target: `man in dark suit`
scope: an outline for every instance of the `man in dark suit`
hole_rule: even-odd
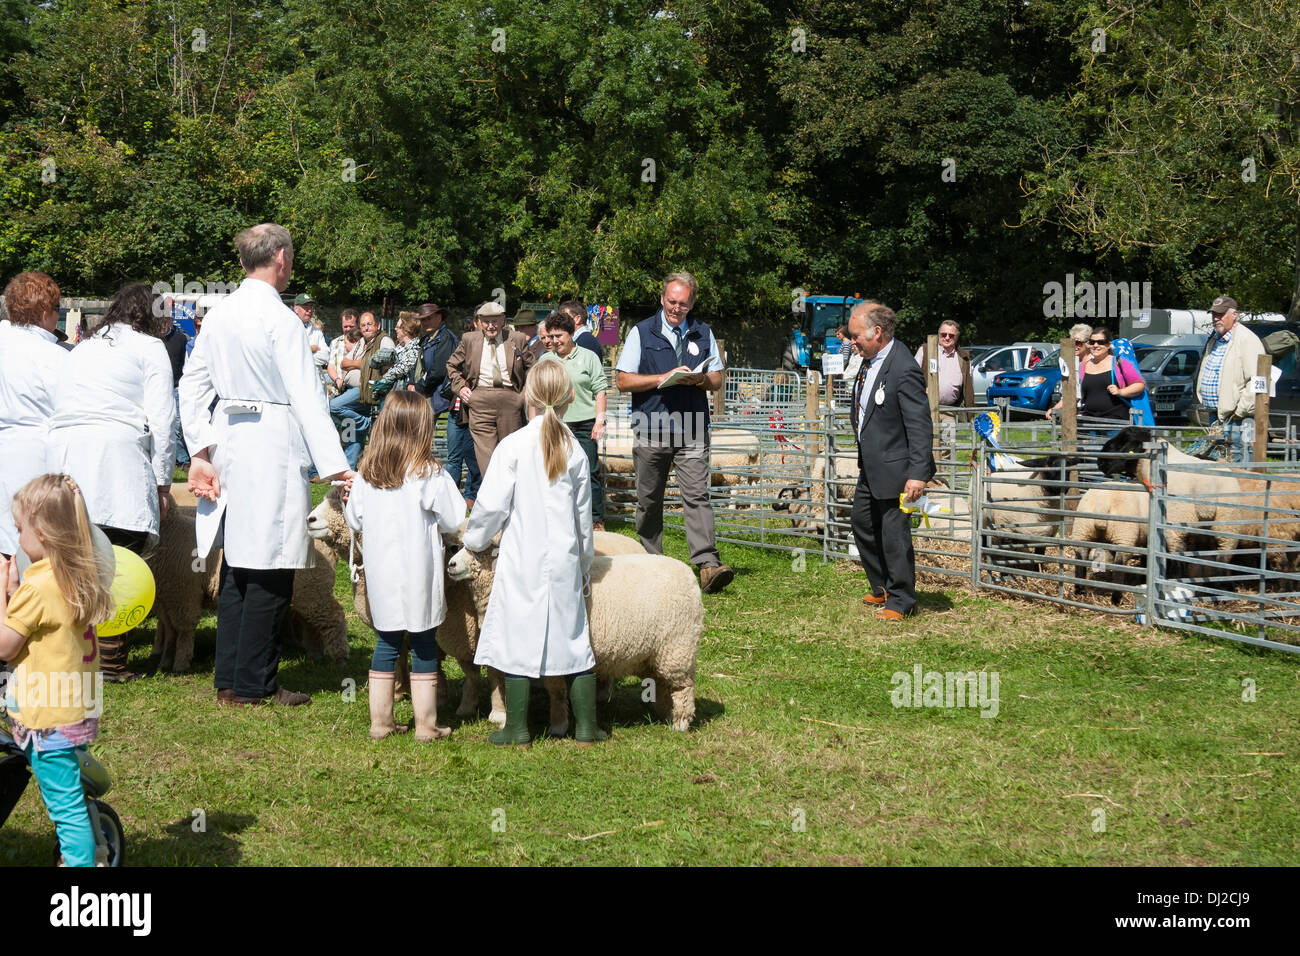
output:
[[[857,549],[872,590],[862,599],[868,606],[882,606],[885,620],[897,621],[915,612],[915,564],[909,517],[900,510],[900,494],[909,502],[919,499],[936,470],[931,448],[933,436],[924,377],[909,353],[893,340],[898,318],[891,308],[871,301],[858,304],[851,312],[848,328],[854,348],[864,359],[854,384],[851,422],[857,439],[860,470],[851,513],[851,524]]]
[[[469,408],[469,426],[480,471],[485,474],[491,456],[500,440],[525,424],[525,411],[522,393],[527,374],[535,361],[524,334],[513,331],[503,336],[505,310],[498,302],[488,301],[479,306],[475,314],[479,324],[479,330],[466,332],[447,363],[447,374],[453,390]]]
[[[575,324],[575,332],[573,336],[575,344],[593,352],[602,363],[606,360],[604,348],[589,326],[589,317],[586,307],[580,302],[575,300],[562,303],[558,310],[566,312],[573,317]]]

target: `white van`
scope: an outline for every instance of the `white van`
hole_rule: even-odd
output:
[[[1158,335],[1171,336],[1183,336],[1187,335],[1208,336],[1213,333],[1213,320],[1209,310],[1173,309],[1146,309],[1121,313],[1118,336],[1134,340],[1141,336]],[[1240,312],[1239,321],[1258,322],[1282,322],[1286,320],[1285,315],[1278,313],[1254,313]]]

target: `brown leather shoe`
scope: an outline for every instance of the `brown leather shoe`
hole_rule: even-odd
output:
[[[728,566],[724,565],[705,567],[700,568],[700,576],[701,590],[705,593],[717,593],[724,589],[734,578],[734,571]]]
[[[280,686],[273,696],[269,698],[269,702],[273,702],[282,706],[300,706],[310,703],[311,699],[309,695],[303,693],[290,691]]]
[[[225,702],[225,706],[239,708],[259,706],[263,706],[267,704],[271,698],[250,698],[233,696]]]
[[[607,529],[604,522],[593,522],[593,531],[599,531],[603,532]]]
[[[883,594],[868,594],[863,596],[862,601],[865,605],[876,606],[884,605],[887,600],[887,596]]]
[[[235,697],[233,689],[221,689],[217,691],[217,702],[218,706],[229,706]]]
[[[885,609],[881,614],[881,619],[888,621],[902,621],[906,615],[893,609]]]

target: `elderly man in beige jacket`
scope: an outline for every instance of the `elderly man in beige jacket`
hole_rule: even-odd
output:
[[[1246,448],[1241,424],[1253,414],[1255,398],[1252,383],[1257,367],[1257,359],[1266,351],[1257,335],[1238,322],[1239,315],[1236,301],[1227,295],[1215,299],[1210,309],[1215,333],[1207,341],[1197,380],[1197,397],[1212,424],[1222,425],[1225,437],[1229,440],[1234,460],[1240,462],[1249,461],[1252,453]]]

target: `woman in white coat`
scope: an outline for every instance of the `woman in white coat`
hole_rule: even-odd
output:
[[[496,745],[528,745],[527,711],[531,677],[575,675],[569,691],[575,718],[575,740],[584,745],[607,736],[596,728],[594,658],[589,639],[584,593],[594,553],[588,460],[561,417],[574,396],[569,374],[561,363],[539,363],[529,371],[523,395],[531,419],[524,428],[505,437],[495,450],[464,532],[463,545],[474,552],[487,549],[493,536],[504,527],[490,596],[474,662],[496,668],[506,674],[506,727],[488,738]]]
[[[314,566],[306,521],[311,506],[307,473],[314,463],[319,474],[333,480],[352,476],[329,415],[301,320],[279,299],[292,274],[293,250],[290,233],[279,225],[264,223],[241,232],[234,240],[248,278],[209,311],[178,387],[184,436],[192,457],[188,485],[201,499],[195,514],[198,556],[206,556],[220,537],[224,548],[217,613],[217,655],[213,675],[219,701],[229,705],[254,705],[271,701],[290,706],[308,703],[310,697],[278,687],[279,634],[289,609],[295,569]]]
[[[25,271],[10,281],[4,291],[8,319],[0,321],[0,554],[11,556],[19,552],[18,537],[11,513],[12,496],[31,479],[45,473],[49,417],[53,413],[57,380],[69,353],[58,345],[53,332],[58,322],[60,289],[47,274]]]
[[[152,291],[144,284],[131,284],[120,289],[93,333],[73,350],[62,369],[51,419],[47,470],[70,475],[81,489],[91,521],[103,530],[110,541],[145,557],[157,546],[161,516],[165,516],[175,459],[174,431],[175,413],[171,364],[162,339],[172,320],[154,315]],[[107,682],[124,682],[138,677],[126,666],[131,631],[115,637],[100,638],[101,668]]]

